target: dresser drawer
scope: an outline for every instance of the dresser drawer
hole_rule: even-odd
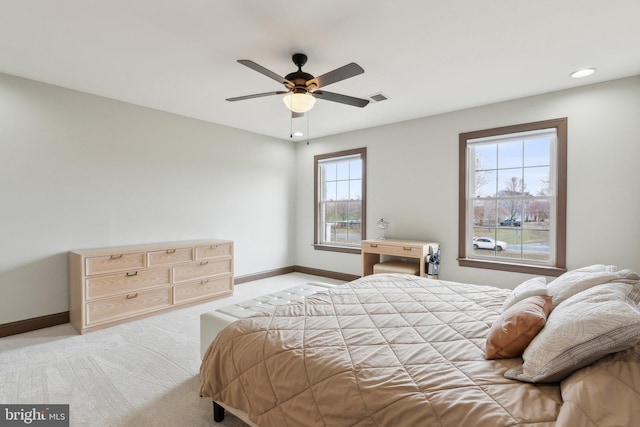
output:
[[[196,255],[195,260],[201,260],[209,258],[213,258],[223,256],[228,256],[232,255],[232,248],[231,244],[225,243],[221,244],[215,244],[203,246],[196,246],[195,249]]]
[[[131,293],[126,295],[99,300],[86,303],[86,325],[90,326],[95,324],[127,318],[127,317],[157,310],[171,305],[171,286],[158,289]]]
[[[367,243],[362,243],[362,250],[366,252],[373,253],[391,255],[399,256],[420,257],[422,253],[423,248],[422,246],[406,245],[391,245]]]
[[[231,264],[232,260],[230,259],[213,260],[209,261],[207,260],[173,266],[173,283],[178,283],[192,280],[205,278],[222,274],[230,274],[231,270]]]
[[[154,251],[147,252],[148,267],[152,267],[175,264],[175,263],[188,262],[193,261],[193,248],[178,248],[174,249],[170,249]]]
[[[182,303],[200,299],[232,294],[232,277],[223,277],[225,278],[213,279],[203,279],[196,281],[174,286],[174,304]]]
[[[164,269],[144,270],[139,270],[101,276],[94,277],[86,279],[86,295],[87,299],[93,299],[125,293],[130,293],[147,288],[163,285],[169,285],[170,281],[169,268]]]
[[[133,270],[143,268],[145,265],[145,252],[136,252],[138,253],[115,254],[104,256],[92,257],[86,258],[85,271],[86,275],[92,275],[120,271]]]

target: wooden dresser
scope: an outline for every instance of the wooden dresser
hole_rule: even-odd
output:
[[[212,239],[81,250],[69,251],[70,322],[81,334],[159,312],[227,295],[233,294],[233,241]]]

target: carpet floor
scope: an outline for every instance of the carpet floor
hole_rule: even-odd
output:
[[[222,423],[213,422],[211,399],[199,397],[199,318],[201,313],[262,295],[314,281],[329,283],[343,283],[335,280],[298,273],[293,273],[237,285],[233,296],[123,324],[80,336],[70,324],[62,325],[0,339],[0,404],[70,404],[70,426],[186,426],[246,427],[245,423],[228,413]]]

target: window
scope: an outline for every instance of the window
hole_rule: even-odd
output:
[[[551,120],[460,134],[459,243],[459,265],[464,266],[556,276],[565,270],[567,118]]]
[[[314,245],[316,249],[355,253],[360,253],[361,242],[365,237],[365,217],[366,199],[365,195],[366,183],[366,148],[357,149],[314,156],[315,176],[315,236]]]

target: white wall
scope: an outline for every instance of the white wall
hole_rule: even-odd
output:
[[[456,259],[458,232],[458,133],[568,116],[568,200],[567,267],[571,269],[594,263],[609,263],[640,271],[640,104],[640,76],[620,80],[394,124],[315,140],[308,146],[297,146],[298,211],[296,264],[360,275],[360,257],[356,255],[313,250],[313,155],[367,146],[367,237],[377,238],[379,233],[375,223],[382,216],[392,222],[386,233],[388,237],[436,240],[442,244],[441,279],[513,287],[529,276],[520,274],[459,267]]]
[[[368,147],[368,236],[377,238],[376,220],[383,216],[392,222],[387,234],[393,237],[437,240],[443,245],[442,279],[513,287],[527,275],[457,267],[457,245],[458,133],[468,131],[565,116],[569,119],[568,241],[567,266],[573,268],[593,263],[611,263],[640,271],[640,166],[640,77],[636,77],[319,139],[307,146],[279,140],[22,79],[0,74],[0,324],[68,310],[67,251],[71,249],[213,237],[231,239],[236,242],[235,274],[241,276],[296,264],[352,274],[360,274],[360,256],[313,250],[313,155],[364,146]]]
[[[0,324],[69,310],[67,251],[74,249],[204,238],[220,238],[235,240],[235,273],[239,276],[292,265],[294,260],[295,186],[294,173],[295,150],[292,143],[18,78],[0,74],[0,294]]]

